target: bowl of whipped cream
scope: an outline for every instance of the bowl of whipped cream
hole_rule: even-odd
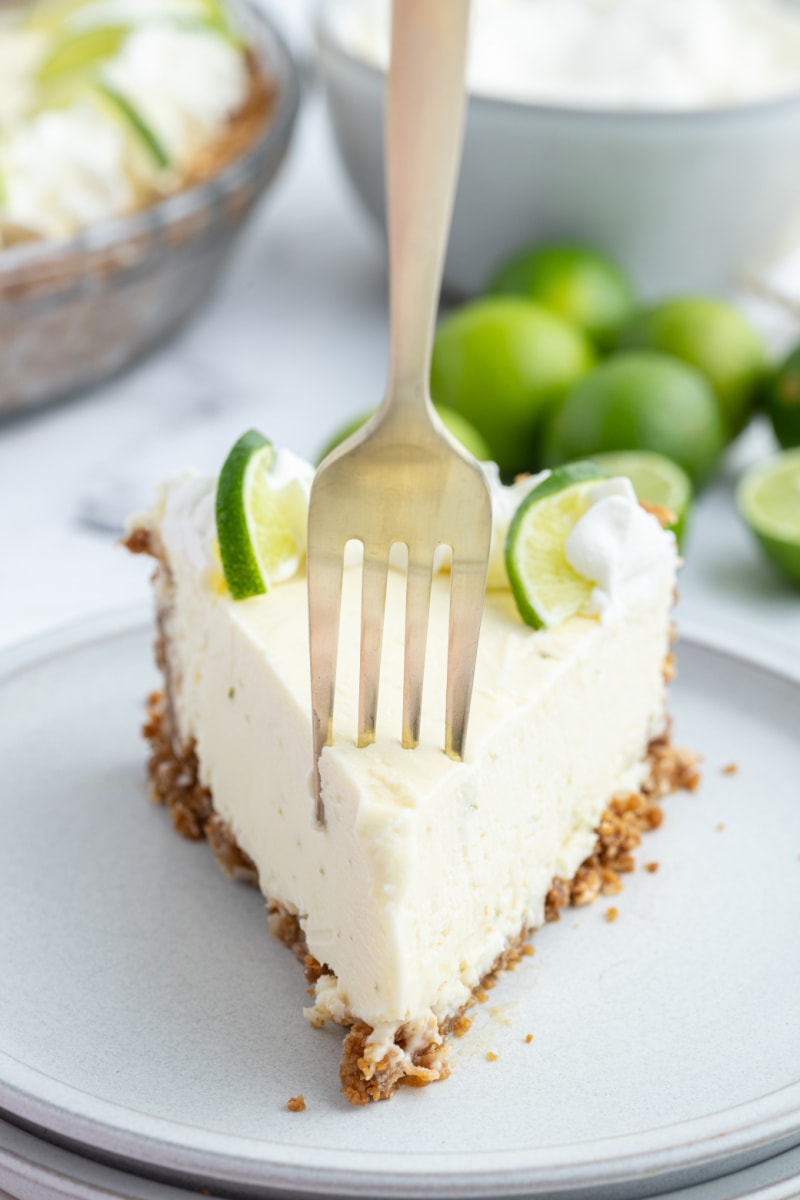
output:
[[[211,292],[251,210],[279,169],[291,136],[299,101],[299,71],[270,18],[245,0],[31,0],[0,10],[0,362],[0,417],[85,390],[119,372],[174,332]]]
[[[469,100],[463,159],[445,272],[445,288],[456,296],[477,292],[500,262],[531,243],[566,240],[584,241],[608,252],[627,269],[645,295],[692,289],[724,289],[787,253],[800,232],[800,0],[498,0],[473,0],[468,77]],[[356,191],[378,224],[383,225],[383,104],[389,40],[389,0],[325,0],[318,21],[319,57],[336,143]]]

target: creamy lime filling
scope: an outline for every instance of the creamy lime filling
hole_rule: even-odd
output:
[[[311,953],[330,970],[319,980],[308,1018],[315,1024],[359,1018],[373,1026],[369,1055],[377,1065],[386,1055],[413,1054],[414,1041],[463,1006],[478,981],[521,930],[542,923],[545,898],[554,876],[571,877],[592,849],[599,818],[613,793],[639,786],[648,741],[665,727],[665,694],[662,676],[675,565],[674,550],[663,550],[664,568],[621,621],[575,618],[555,630],[535,632],[520,621],[508,589],[488,592],[475,681],[467,761],[455,765],[442,752],[449,588],[446,572],[434,579],[420,748],[412,752],[400,746],[404,588],[402,572],[390,570],[377,742],[363,751],[355,747],[361,573],[356,566],[345,569],[334,744],[323,752],[321,767],[327,823],[323,831],[312,824],[310,711],[306,582],[302,570],[264,596],[233,604],[220,586],[213,527],[213,481],[190,476],[164,488],[157,509],[145,519],[163,543],[171,571],[158,587],[169,622],[176,710],[183,738],[196,740],[201,776],[212,791],[216,808],[257,866],[263,892],[298,915]],[[406,1050],[391,1049],[400,1027]]]

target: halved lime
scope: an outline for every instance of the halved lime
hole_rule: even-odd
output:
[[[506,567],[512,592],[522,619],[536,629],[559,625],[579,612],[591,594],[594,584],[576,572],[568,562],[565,549],[568,535],[589,507],[589,497],[595,485],[608,475],[594,462],[577,462],[556,470],[524,498],[511,523],[505,545]]]
[[[737,490],[737,503],[740,513],[773,563],[793,582],[800,584],[800,449],[787,451],[763,464],[751,468],[742,479]]]
[[[299,559],[302,551],[293,532],[291,516],[282,500],[281,492],[271,486],[270,473],[275,457],[274,446],[257,431],[251,429],[239,439],[230,452],[221,470],[216,493],[216,519],[220,556],[226,583],[233,599],[238,600],[265,593],[276,579],[286,577],[286,567]]]
[[[102,26],[94,26],[64,35],[56,40],[38,68],[37,81],[40,86],[49,87],[77,74],[84,74],[116,55],[130,31],[130,27],[121,23]]]
[[[666,527],[674,533],[680,546],[683,540],[692,499],[692,486],[688,475],[672,460],[654,452],[642,451],[621,451],[595,455],[594,459],[609,475],[626,477],[631,481],[639,501],[668,510],[675,518]]]

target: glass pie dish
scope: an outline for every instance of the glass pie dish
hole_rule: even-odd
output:
[[[237,0],[234,13],[250,48],[252,84],[247,105],[233,122],[217,162],[212,163],[206,177],[134,213],[97,222],[70,239],[26,241],[0,250],[0,417],[71,395],[104,381],[170,336],[208,296],[252,207],[274,178],[289,144],[300,99],[299,73],[287,46],[269,18],[244,0]]]

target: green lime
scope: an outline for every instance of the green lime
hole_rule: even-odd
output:
[[[800,450],[794,449],[785,452],[767,462],[751,468],[742,479],[737,490],[737,503],[740,513],[773,563],[793,582],[800,584]]]
[[[554,471],[525,497],[511,521],[505,544],[505,563],[512,592],[521,618],[534,629],[556,626],[578,613],[591,594],[594,584],[573,570],[566,556],[566,540],[575,524],[588,509],[590,494],[598,481],[608,476],[593,462],[577,462]]]
[[[130,26],[117,24],[104,26],[96,26],[65,35],[56,41],[40,64],[37,75],[37,83],[42,87],[57,85],[70,76],[88,72],[115,55],[130,32]]]
[[[652,351],[620,353],[601,364],[575,386],[549,420],[543,443],[544,462],[553,465],[616,450],[651,450],[673,460],[688,474],[696,486],[708,479],[726,442],[721,418],[711,387],[698,371],[671,357]]]
[[[598,252],[585,246],[566,244],[557,244],[526,251],[509,260],[492,278],[487,289],[490,293],[520,295],[534,301],[585,331],[600,348],[610,348],[622,327],[632,318],[635,307],[635,294],[631,283],[614,262]]]
[[[285,577],[287,564],[298,560],[302,551],[292,530],[293,522],[279,491],[271,486],[270,472],[275,456],[274,446],[256,431],[251,429],[237,441],[224,463],[218,481],[216,496],[216,521],[220,555],[226,583],[233,599],[240,600],[266,592],[277,577]]]
[[[675,519],[666,526],[674,533],[680,547],[683,540],[692,500],[692,484],[686,472],[673,461],[660,454],[648,451],[620,451],[593,455],[594,460],[610,475],[626,477],[631,481],[639,501],[667,510]]]
[[[544,308],[518,297],[489,297],[464,305],[441,321],[434,344],[430,388],[435,404],[452,408],[465,417],[486,440],[493,459],[507,476],[530,470],[536,465],[537,439],[544,415],[592,365],[594,354],[586,336]]]
[[[478,461],[489,461],[492,456],[485,440],[465,418],[453,410],[445,406],[436,406],[436,412],[448,430]],[[340,444],[361,428],[376,410],[371,411],[351,420],[337,431],[326,443],[317,460],[319,464]]]
[[[621,334],[619,344],[622,348],[655,350],[674,356],[698,370],[709,381],[716,395],[729,438],[737,436],[747,423],[753,410],[759,388],[767,368],[767,354],[761,338],[736,308],[712,297],[691,296],[665,301],[638,316]]]
[[[800,346],[793,352],[780,367],[776,375],[766,390],[765,403],[776,436],[781,446],[786,449],[800,447]]]

